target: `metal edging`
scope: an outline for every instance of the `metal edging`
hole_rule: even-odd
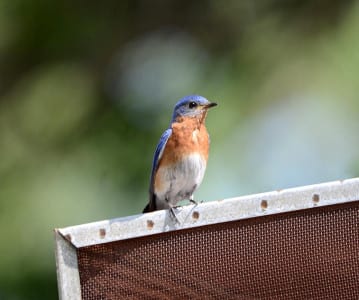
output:
[[[176,214],[179,222],[174,221],[168,210],[157,211],[149,213],[85,224],[61,229],[57,229],[57,234],[65,238],[76,248],[156,234],[164,232],[213,224],[274,214],[355,201],[359,201],[359,178],[331,182],[282,190],[203,203],[196,205],[190,205],[179,208]]]
[[[81,290],[80,281],[77,258],[77,254],[76,249],[67,238],[62,235],[56,228],[54,232],[56,245],[55,249],[57,272],[58,287],[59,297],[60,300],[81,300]]]

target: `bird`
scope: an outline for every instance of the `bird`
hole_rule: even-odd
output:
[[[210,142],[209,136],[205,124],[207,113],[210,108],[217,106],[217,103],[211,102],[202,96],[198,95],[190,95],[182,98],[177,102],[174,108],[170,125],[161,136],[153,157],[149,191],[149,201],[143,211],[145,213],[165,209],[169,209],[175,217],[174,211],[179,201],[186,200],[196,204],[193,197],[194,192],[202,182],[205,172],[208,159]]]

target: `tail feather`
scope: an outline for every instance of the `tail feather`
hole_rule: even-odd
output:
[[[157,210],[156,203],[156,198],[155,194],[151,194],[150,197],[149,202],[145,207],[143,211],[143,213],[151,212]]]

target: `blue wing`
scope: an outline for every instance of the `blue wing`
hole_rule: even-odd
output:
[[[167,142],[172,133],[172,129],[170,128],[168,128],[162,135],[156,149],[153,160],[152,167],[150,183],[150,198],[153,194],[154,178],[156,170],[157,170],[159,161],[161,158]]]

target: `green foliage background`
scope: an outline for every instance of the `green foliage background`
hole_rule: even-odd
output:
[[[48,1],[0,0],[0,299],[57,299],[53,233],[54,228],[140,213],[147,200],[147,189],[153,151],[161,133],[168,125],[174,103],[185,94],[198,93],[220,104],[208,116],[207,124],[211,134],[212,148],[206,176],[195,198],[207,201],[295,186],[359,176],[359,120],[359,4],[355,1],[285,1],[277,0],[255,1]]]

